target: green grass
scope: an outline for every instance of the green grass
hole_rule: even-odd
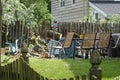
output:
[[[113,59],[102,60],[102,65],[101,63],[102,71],[102,75],[105,80],[114,80],[112,79],[118,76],[120,76],[120,57],[119,59],[117,58],[115,59],[111,58]],[[120,79],[119,78],[119,80],[120,80]]]
[[[66,78],[75,77],[73,76],[83,74],[83,72],[85,72],[89,70],[89,66],[91,65],[87,64],[88,62],[89,61],[80,60],[75,60],[65,59],[67,60],[59,59],[43,59],[31,58],[30,61],[30,66],[34,68],[35,70],[36,71],[42,75],[51,79],[59,79]],[[82,67],[86,66],[86,69]],[[84,61],[84,63],[82,62]]]
[[[80,60],[66,59],[45,59],[31,58],[30,61],[30,66],[36,71],[40,74],[51,79],[57,79],[68,78],[73,77],[78,75],[80,76],[85,73],[86,74],[88,75],[89,71],[90,67],[91,69],[91,65],[89,61],[90,60],[78,59]],[[101,80],[113,80],[115,77],[120,76],[120,59],[105,59],[103,60],[102,61],[102,62],[100,66],[101,66],[102,70],[102,77],[103,79]]]
[[[17,60],[12,56],[1,55],[1,66],[7,65],[8,64],[14,61],[15,60]]]
[[[82,59],[74,59],[76,60],[70,59],[39,59],[36,57],[32,57],[34,58],[30,58],[29,62],[31,67],[37,72],[43,76],[44,76],[51,79],[60,79],[67,78],[67,79],[71,77],[80,76],[84,74],[87,74],[88,76],[89,70],[91,68],[91,64],[90,63],[88,58],[88,60]],[[103,59],[101,64],[100,66],[102,69],[102,80],[114,80],[115,77],[120,76],[120,58],[113,58],[109,59]],[[15,59],[14,57],[10,56],[3,56],[5,55],[1,56],[2,60],[1,58],[2,66],[3,66],[14,61]],[[119,78],[118,80],[120,80]]]

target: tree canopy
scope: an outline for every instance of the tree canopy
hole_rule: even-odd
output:
[[[33,15],[34,13],[36,20],[37,18],[37,23],[41,23],[43,20],[50,21],[52,17],[50,13],[51,10],[50,5],[51,7],[50,2],[51,4],[50,0],[21,0],[21,2],[25,4],[27,7],[31,7],[33,11]]]
[[[7,24],[8,25],[12,23],[15,23],[15,21],[20,21],[24,23],[25,25],[29,26],[31,26],[29,25],[34,26],[39,24],[40,25],[43,20],[44,22],[44,20],[48,22],[49,22],[52,17],[51,14],[50,15],[47,5],[48,7],[48,3],[45,1],[49,1],[50,0],[2,0],[3,6],[3,23]]]

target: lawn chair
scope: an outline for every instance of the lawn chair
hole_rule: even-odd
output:
[[[62,38],[58,41],[51,39],[48,44],[48,49],[50,53],[51,57],[55,57],[55,55],[57,55],[62,58],[72,58],[74,55],[75,51],[74,46],[75,46],[74,41],[73,37],[74,39],[74,32],[68,32],[66,38]],[[78,48],[78,47],[81,48],[79,46],[75,47]]]
[[[109,47],[110,52],[110,56],[113,57],[120,57],[120,53],[119,55],[120,49],[120,33],[113,33],[112,36],[112,40],[110,42],[110,49]]]
[[[48,44],[48,49],[51,57],[62,57],[60,56],[65,54],[65,52],[63,46],[60,42],[55,40],[51,39]]]
[[[9,51],[10,51],[12,55],[17,54],[18,50],[18,38],[17,40],[16,38],[15,43],[6,42],[6,44],[10,45],[9,46]]]
[[[120,34],[112,34],[112,38],[115,38],[113,39],[114,43],[113,44],[115,45],[110,47],[112,48],[117,48],[115,47],[120,46]]]

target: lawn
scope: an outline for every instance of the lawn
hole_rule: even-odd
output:
[[[74,59],[76,60],[70,59],[44,59],[44,58],[42,59],[35,57],[31,58],[29,60],[29,65],[37,72],[43,76],[44,76],[50,79],[60,79],[67,78],[67,79],[72,77],[79,76],[83,75],[84,74],[88,75],[89,71],[90,67],[91,69],[91,63],[90,65],[89,59]],[[114,78],[118,76],[120,76],[120,58],[105,58],[107,59],[102,59],[102,62],[100,66],[102,69],[102,80],[114,80]],[[2,56],[2,66],[4,66],[6,64],[10,63],[15,60],[14,58],[9,56],[10,57]],[[116,80],[120,80],[120,79],[115,79]]]
[[[88,75],[90,67],[91,67],[91,65],[89,61],[89,58],[88,60],[82,59],[74,59],[76,60],[70,59],[45,59],[31,58],[30,61],[30,66],[34,68],[34,70],[38,72],[40,74],[51,79],[59,79],[68,78],[76,76],[81,76],[82,74],[86,74]],[[102,80],[113,80],[115,77],[120,76],[120,59],[118,58],[112,58],[110,59],[103,59],[101,65],[100,65],[102,69]]]
[[[16,58],[12,56],[9,56],[1,55],[1,66],[3,66],[13,62],[15,59],[16,61]]]

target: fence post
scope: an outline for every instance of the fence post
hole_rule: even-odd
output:
[[[101,60],[99,51],[96,49],[95,50],[94,49],[90,59],[90,63],[92,64],[92,68],[91,66],[89,74],[90,76],[90,80],[102,80],[102,76],[101,73],[102,71],[100,67],[98,66],[101,64]]]
[[[50,80],[47,78],[45,78],[45,80]]]
[[[69,80],[74,80],[74,78],[70,78]]]
[[[40,79],[43,80],[44,80],[44,77],[42,75]]]
[[[82,80],[87,80],[87,78],[86,74],[83,74],[82,76]]]
[[[80,77],[79,76],[75,76],[75,80],[80,80]]]
[[[29,63],[29,59],[27,55],[28,51],[28,48],[26,43],[23,43],[21,49],[23,60],[27,62],[28,63]]]

